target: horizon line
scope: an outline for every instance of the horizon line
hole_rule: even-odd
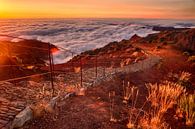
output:
[[[33,17],[29,18],[31,17],[18,18],[12,17],[14,18],[1,18],[0,16],[0,20],[18,20],[22,19],[20,20],[25,19],[133,19],[148,20],[184,20],[182,21],[189,20],[195,20],[195,18],[143,18],[139,17],[141,18],[137,17],[139,18],[127,17]]]

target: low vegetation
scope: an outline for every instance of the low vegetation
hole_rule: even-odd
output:
[[[166,122],[164,121],[163,117],[168,110],[168,109],[173,108],[173,106],[176,104],[178,97],[184,93],[185,93],[185,88],[180,85],[176,83],[166,81],[160,84],[146,84],[148,91],[149,95],[147,98],[147,99],[151,104],[151,109],[149,113],[150,118],[146,117],[143,117],[147,119],[144,119],[142,118],[141,126],[144,128],[153,128],[151,129],[157,128],[161,129],[168,128],[168,126]],[[145,121],[145,123],[143,126],[143,121]]]
[[[190,95],[185,94],[181,96],[181,97],[178,101],[178,106],[177,113],[176,115],[179,120],[181,116],[182,118],[183,116],[185,124],[188,126],[193,126],[195,123],[195,94],[188,94]]]
[[[188,62],[195,62],[195,56],[191,56],[188,58]]]
[[[186,87],[182,86],[186,84],[184,83],[188,83],[190,78],[191,74],[187,72],[181,72],[181,74],[177,74],[178,81],[174,82],[170,81],[164,81],[158,84],[156,83],[154,84],[150,83],[146,84],[146,86],[148,90],[148,95],[146,98],[146,100],[141,107],[137,107],[137,103],[139,100],[139,88],[133,85],[129,82],[125,85],[125,83],[123,80],[123,99],[122,101],[127,109],[128,121],[126,125],[127,128],[132,129],[138,128],[143,129],[166,129],[170,128],[169,122],[168,124],[167,122],[167,118],[165,117],[168,112],[169,109],[176,110],[176,112],[171,119],[183,123],[182,125],[186,127],[190,127],[194,126],[195,122],[195,94],[191,94],[187,93],[186,88]],[[114,110],[113,106],[114,106],[113,102],[114,104],[115,91],[113,94],[113,92],[109,94],[111,106],[110,105],[111,119],[110,121],[115,122],[117,122],[113,115]],[[148,107],[149,105],[149,109],[144,107]]]

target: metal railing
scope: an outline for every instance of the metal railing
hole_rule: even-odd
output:
[[[123,67],[120,63],[127,59],[132,57],[128,56],[124,57],[119,57],[115,58],[106,56],[107,57],[94,55],[87,54],[89,55],[82,56],[82,54],[77,57],[76,53],[61,47],[59,47],[60,51],[62,51],[67,54],[68,53],[72,55],[72,58],[75,57],[74,59],[69,61],[69,62],[62,64],[54,64],[54,56],[51,50],[52,48],[52,44],[48,42],[48,47],[46,48],[42,48],[34,46],[21,45],[17,43],[12,43],[7,46],[15,46],[19,48],[24,48],[29,49],[34,51],[31,52],[40,52],[44,51],[45,52],[47,56],[48,66],[45,66],[41,63],[32,63],[10,64],[0,64],[0,69],[8,69],[7,72],[8,78],[7,78],[0,80],[0,83],[7,82],[17,82],[27,80],[29,80],[34,77],[43,78],[48,81],[49,80],[51,85],[52,91],[53,96],[55,92],[55,85],[57,81],[56,77],[61,74],[63,74],[65,79],[69,77],[69,81],[73,81],[77,83],[82,87],[85,82],[91,78],[94,79],[98,77],[99,76],[105,76],[107,72],[111,69],[112,71],[116,71],[117,67]],[[14,72],[21,68],[23,68],[22,69],[29,66],[33,66],[39,65],[39,70],[35,70],[35,72],[31,72],[30,74],[22,76],[17,75],[19,74]],[[7,35],[0,35],[1,36],[6,36],[12,38],[16,38],[22,40],[27,40],[25,39]],[[9,56],[11,57],[13,53],[10,52],[12,51],[8,51]],[[5,75],[7,73],[0,73],[0,75],[3,74]],[[24,72],[25,74],[25,71],[29,71],[27,68]],[[69,82],[66,83],[69,85]],[[27,52],[27,56],[28,58],[28,54]],[[30,56],[29,54],[29,58],[31,58]]]

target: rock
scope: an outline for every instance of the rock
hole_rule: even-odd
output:
[[[1,84],[0,82],[0,86],[13,87],[15,85],[9,82],[2,82]]]
[[[177,28],[169,26],[167,27],[158,26],[154,26],[153,29],[153,31],[169,31],[182,30],[187,30],[189,28]]]
[[[135,52],[130,56],[137,57],[138,57],[139,53],[140,52]]]
[[[42,83],[38,83],[34,81],[28,81],[28,84],[31,86],[41,87],[42,85]]]
[[[1,106],[0,110],[6,112],[9,110],[8,107],[4,107],[6,106],[2,107]]]
[[[8,121],[0,119],[0,125],[5,125],[9,122]]]
[[[52,113],[57,102],[59,98],[59,96],[52,98],[50,102],[45,106],[45,111],[48,112]]]
[[[33,112],[30,107],[26,107],[26,109],[25,109],[16,116],[11,126],[11,129],[16,128],[22,127],[25,123],[26,122],[33,118]]]
[[[74,71],[75,73],[79,73],[81,71],[81,67],[74,67]]]
[[[84,96],[86,91],[86,88],[80,88],[76,93],[76,95],[80,96]]]
[[[142,38],[136,34],[135,34],[131,37],[130,41],[133,42],[137,42]]]
[[[68,93],[61,96],[61,101],[62,101],[70,97],[71,97],[75,96],[75,92],[70,92],[72,93]]]

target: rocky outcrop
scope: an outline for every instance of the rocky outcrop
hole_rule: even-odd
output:
[[[30,107],[26,107],[25,109],[16,116],[11,127],[11,129],[16,128],[22,127],[25,123],[33,118],[33,112]]]
[[[184,51],[194,52],[195,50],[195,29],[189,29],[179,30],[175,29],[177,30],[165,31],[163,31],[157,34],[151,34],[146,37],[139,40],[139,42],[146,43],[152,43],[165,44],[172,45],[181,50]]]
[[[32,64],[32,63],[36,64],[36,63],[40,64],[44,64],[44,60],[46,60],[48,59],[49,47],[51,52],[59,50],[58,49],[57,47],[53,45],[49,46],[49,45],[50,44],[35,40],[21,40],[23,41],[16,42],[4,41],[0,41],[0,47],[1,45],[0,52],[0,56],[3,56],[9,58],[10,61],[5,62],[0,62],[2,64],[10,64],[10,62],[14,64],[20,63],[27,64]]]
[[[195,51],[195,29],[181,28],[177,29],[172,27],[155,27],[152,29],[157,30],[163,30],[159,33],[151,34],[146,37],[140,37],[137,35],[136,34],[131,37],[131,39],[127,40],[123,40],[119,42],[112,42],[105,46],[97,49],[84,52],[72,59],[74,60],[71,61],[75,61],[81,58],[91,58],[88,56],[93,56],[95,55],[99,57],[117,57],[117,58],[129,56],[130,55],[138,50],[140,50],[138,52],[142,51],[138,48],[135,48],[134,45],[136,43],[152,43],[161,45],[165,44],[172,45],[176,48],[180,49],[181,51],[185,51],[192,52],[192,55]]]
[[[12,123],[10,127],[10,129],[16,128],[20,128],[21,127],[27,122],[33,119],[35,116],[34,117],[34,112],[35,112],[33,108],[29,106],[26,107],[26,108],[17,115],[16,116]],[[51,102],[49,102],[45,105],[43,110],[46,112],[50,112],[50,114],[52,110],[53,111],[56,104],[59,98],[59,96],[53,98],[49,101]],[[42,109],[38,109],[36,110],[40,110]]]
[[[181,30],[186,30],[190,28],[182,28],[168,27],[164,27],[158,26],[154,26],[153,29],[155,31],[168,31]]]
[[[142,38],[136,34],[135,34],[131,37],[130,42],[137,42]]]
[[[35,40],[25,40],[17,42],[4,41],[0,41],[0,67],[1,74],[0,75],[0,80],[3,80],[22,76],[26,75],[30,75],[36,73],[40,71],[39,67],[45,66],[45,60],[48,60],[49,47],[51,52],[57,51],[58,49],[57,47],[53,45],[49,46],[49,45],[50,44]],[[13,66],[8,66],[11,65]]]

